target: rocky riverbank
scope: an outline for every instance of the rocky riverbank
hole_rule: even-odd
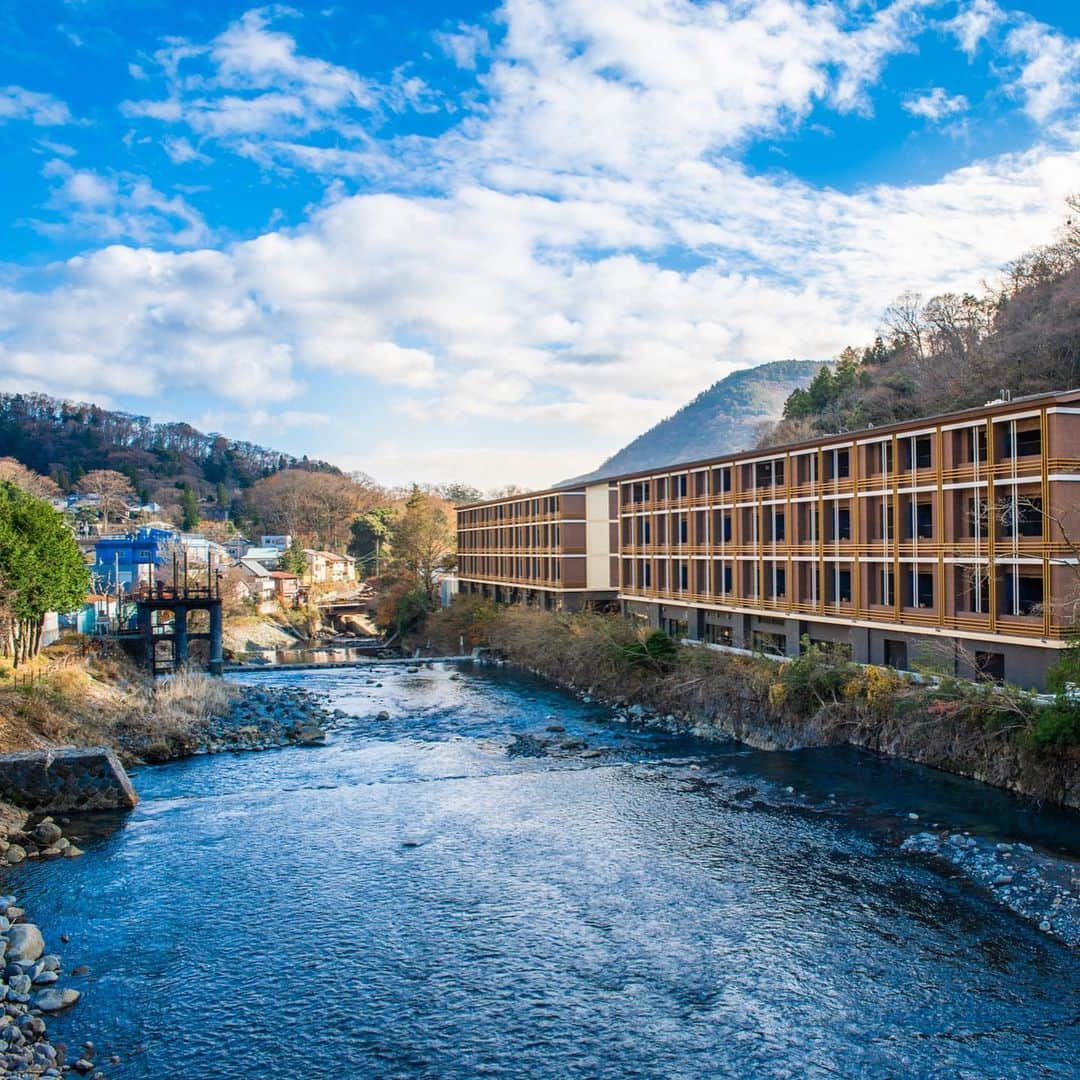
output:
[[[235,700],[230,710],[223,715],[210,718],[196,753],[265,750],[289,746],[324,745],[326,738],[326,730],[336,717],[324,709],[316,697],[303,689],[258,688],[246,686],[242,695]]]
[[[906,839],[900,846],[903,850],[945,862],[961,871],[969,879],[992,893],[996,901],[1074,948],[1080,947],[1080,864],[1072,863],[1037,852],[1029,845],[1022,843],[995,843],[969,834],[945,831],[921,832]]]
[[[50,1041],[45,1016],[64,1010],[77,1002],[81,995],[79,990],[62,984],[62,959],[58,953],[46,951],[45,940],[38,926],[24,921],[25,914],[12,895],[0,896],[0,956],[4,963],[0,984],[3,1013],[0,1017],[0,1076],[16,1078],[33,1077],[59,1077],[69,1070],[104,1077],[96,1070],[93,1044],[86,1043],[70,1056],[66,1045]],[[89,974],[85,967],[76,967],[70,975],[77,978]]]

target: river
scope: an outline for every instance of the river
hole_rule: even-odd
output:
[[[90,1037],[109,1078],[150,1078],[639,1077],[1075,1077],[1080,1053],[1080,966],[1077,955],[1002,908],[962,879],[897,849],[908,813],[1076,854],[1080,847],[1075,816],[1040,814],[986,787],[848,750],[769,754],[624,728],[607,720],[608,711],[502,669],[434,665],[413,673],[394,667],[245,675],[261,685],[304,685],[346,713],[322,748],[204,757],[135,773],[141,804],[123,820],[98,820],[81,859],[29,864],[7,877],[52,947],[65,932],[64,965],[89,964],[82,1003],[49,1026],[72,1045]],[[589,744],[545,754],[520,733]]]

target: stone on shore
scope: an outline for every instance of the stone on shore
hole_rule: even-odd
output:
[[[80,992],[71,988],[58,989],[53,987],[38,992],[33,1001],[34,1006],[43,1012],[55,1012],[69,1007],[75,1004],[81,996]]]
[[[12,926],[7,932],[8,945],[6,954],[7,960],[21,963],[35,961],[44,954],[45,944],[41,932],[36,925],[28,923],[22,923]]]

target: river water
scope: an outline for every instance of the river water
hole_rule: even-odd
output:
[[[607,720],[608,712],[501,669],[434,666],[410,674],[399,668],[252,674],[260,684],[304,684],[347,713],[323,748],[205,757],[136,773],[142,803],[122,821],[101,820],[81,859],[26,865],[7,878],[53,947],[63,931],[65,967],[90,964],[81,1004],[50,1024],[59,1039],[95,1042],[108,1076],[117,1078],[616,1077],[1075,1077],[1080,1054],[1080,967],[1077,956],[998,906],[966,882],[896,849],[908,812],[1011,839],[1021,834],[1056,849],[1080,849],[1075,818],[1041,815],[983,787],[850,751],[765,754],[625,728]],[[585,740],[600,756],[556,749],[544,756],[514,733]]]

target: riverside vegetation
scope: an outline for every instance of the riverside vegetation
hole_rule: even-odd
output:
[[[1052,804],[1080,809],[1080,706],[1066,689],[1080,668],[1080,645],[1068,650],[1056,673],[1058,692],[1050,704],[1040,704],[1034,696],[1014,686],[972,683],[942,673],[914,681],[888,668],[856,665],[837,652],[811,647],[793,660],[734,654],[707,648],[680,645],[661,631],[642,628],[621,617],[589,612],[575,615],[499,607],[487,601],[464,597],[430,619],[424,636],[451,651],[463,637],[468,647],[487,646],[509,661],[603,701],[636,708],[642,715],[703,737],[731,737],[760,749],[785,749],[846,743],[967,776]]]

